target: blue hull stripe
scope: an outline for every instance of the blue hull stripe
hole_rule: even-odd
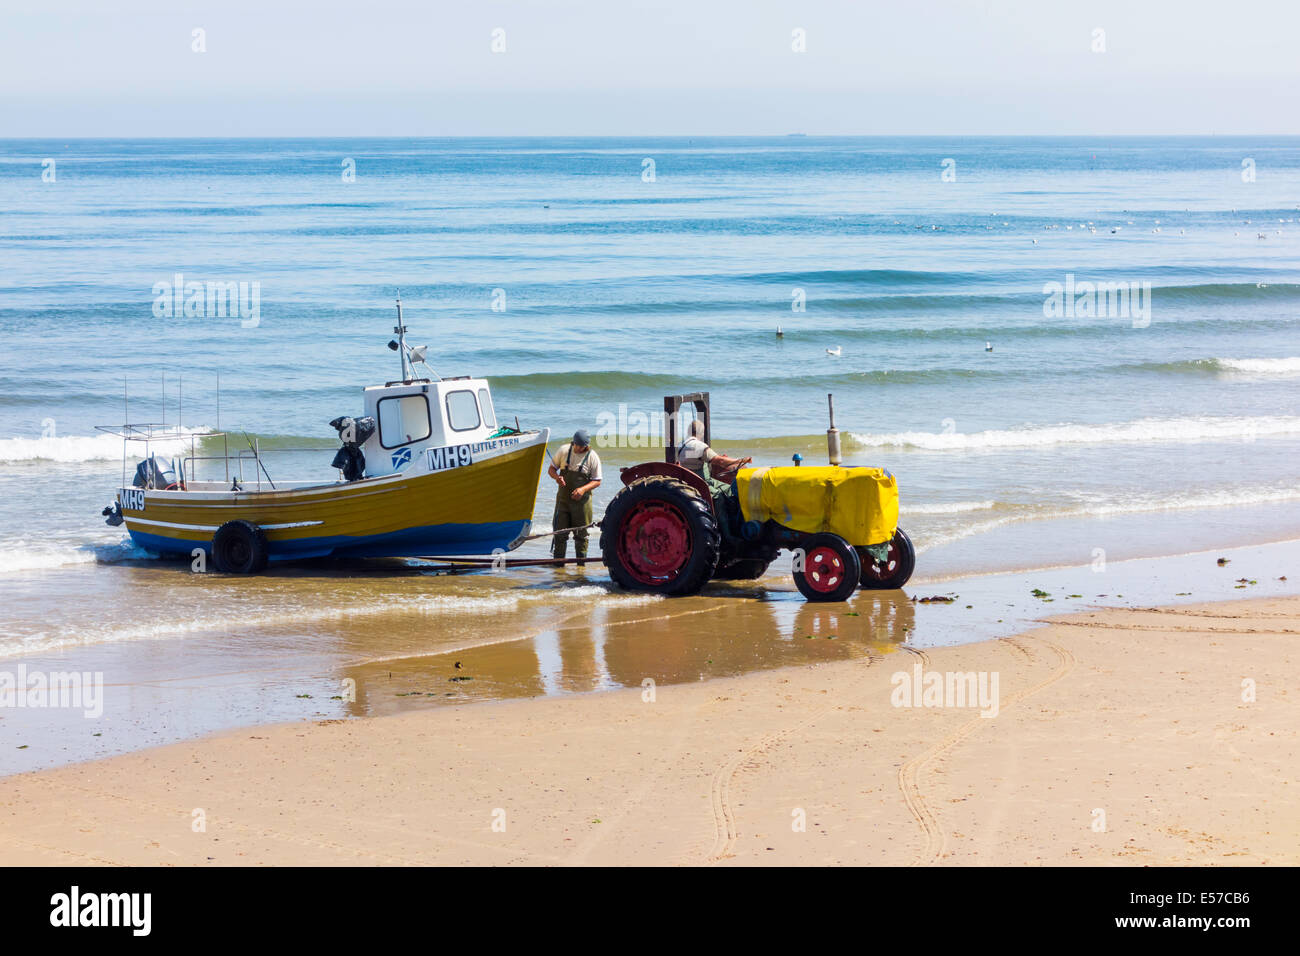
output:
[[[269,558],[278,561],[330,556],[347,557],[410,557],[424,555],[466,556],[490,554],[499,549],[506,550],[531,527],[531,520],[478,524],[444,524],[414,528],[373,536],[327,536],[269,541]],[[148,551],[164,555],[190,556],[195,547],[210,551],[210,542],[201,543],[171,538],[131,529],[130,534],[135,544]]]

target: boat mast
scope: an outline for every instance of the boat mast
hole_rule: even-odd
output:
[[[122,487],[126,488],[127,452],[127,443],[126,436],[129,432],[129,387],[127,377],[124,377],[124,409],[123,444],[122,481]]]
[[[400,296],[400,291],[398,289],[396,303],[398,320],[394,332],[398,337],[398,349],[402,371],[402,381],[410,381],[413,377],[413,370],[408,370],[408,358],[404,338],[405,328],[402,318],[402,306]]]
[[[221,433],[220,416],[221,401],[220,396],[220,374],[218,370],[216,377],[216,430],[219,435]],[[228,441],[223,434],[223,457],[225,468],[225,480],[230,481],[229,466]]]

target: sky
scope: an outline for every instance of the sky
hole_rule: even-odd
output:
[[[783,135],[1127,135],[1300,133],[1300,1],[1278,0],[1232,3],[1221,0],[837,0],[654,0],[349,0],[0,0],[0,137],[309,136]]]

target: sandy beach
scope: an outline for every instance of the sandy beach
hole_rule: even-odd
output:
[[[700,682],[246,729],[102,760],[0,779],[0,854],[6,864],[253,865],[463,864],[490,865],[872,864],[1123,865],[1300,864],[1300,822],[1294,811],[1300,766],[1300,701],[1293,678],[1300,660],[1300,598],[1285,596],[1157,608],[1105,609],[1068,615],[1015,637],[925,650],[886,644],[848,660],[793,666]],[[996,716],[975,706],[899,706],[904,684],[927,684],[926,674],[972,673],[996,679]]]

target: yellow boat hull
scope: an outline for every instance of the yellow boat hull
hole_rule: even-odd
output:
[[[191,555],[196,548],[210,552],[213,535],[224,522],[243,519],[260,527],[266,537],[270,560],[289,560],[321,556],[390,557],[429,555],[478,555],[516,548],[530,529],[546,442],[545,435],[518,448],[462,467],[365,479],[359,481],[282,490],[211,492],[123,489],[117,498],[127,529],[136,545],[155,553]]]

